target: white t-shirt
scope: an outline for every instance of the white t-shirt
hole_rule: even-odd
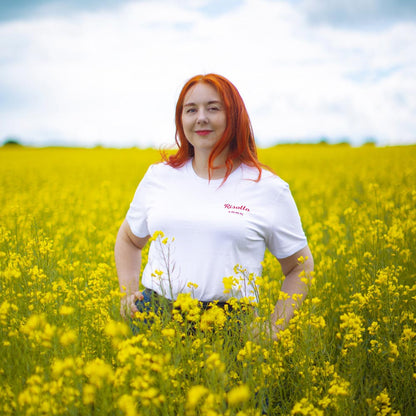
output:
[[[190,160],[183,166],[175,169],[164,163],[151,165],[139,185],[126,217],[132,231],[138,237],[152,236],[156,231],[163,231],[164,237],[151,242],[147,263],[142,274],[142,284],[147,287],[170,299],[175,299],[178,293],[193,292],[194,297],[202,301],[220,300],[225,301],[231,296],[240,297],[253,295],[253,291],[246,278],[251,273],[259,277],[266,247],[278,258],[288,257],[306,246],[307,242],[296,206],[287,183],[267,170],[262,171],[261,181],[257,182],[258,170],[241,164],[221,186],[222,179],[209,181],[197,176]],[[234,276],[241,281],[240,288],[228,294],[224,293],[223,277]],[[236,274],[235,265],[240,265],[246,272]],[[198,288],[188,287],[189,282],[196,284]]]

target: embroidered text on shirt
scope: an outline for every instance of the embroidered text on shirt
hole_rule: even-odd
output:
[[[233,205],[228,203],[224,203],[224,208],[228,210],[229,213],[235,214],[244,215],[245,212],[251,212],[249,211],[251,210],[244,205],[237,206],[239,205]]]

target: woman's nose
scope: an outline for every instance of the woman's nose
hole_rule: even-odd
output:
[[[198,111],[197,120],[198,123],[206,123],[207,121],[207,115],[205,111],[205,110],[202,109]]]

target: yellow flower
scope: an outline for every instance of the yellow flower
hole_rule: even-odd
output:
[[[56,326],[51,325],[47,322],[44,314],[37,315],[32,315],[25,324],[22,325],[21,329],[22,333],[26,334],[30,340],[45,347],[51,347],[52,343],[52,339],[55,335],[56,331]]]
[[[245,384],[236,387],[227,393],[227,402],[228,402],[230,406],[237,406],[249,400],[251,395],[249,387]]]
[[[225,371],[225,364],[222,362],[219,354],[215,352],[213,352],[206,360],[206,365],[209,370],[217,370],[221,372]]]
[[[59,313],[64,316],[66,316],[70,315],[74,313],[75,309],[71,306],[62,305],[59,310]]]
[[[325,396],[321,399],[320,399],[318,403],[319,405],[320,406],[325,409],[329,407],[331,405],[332,401],[330,397],[329,396]]]
[[[202,314],[201,319],[200,326],[201,330],[206,331],[212,330],[214,328],[222,329],[227,319],[226,315],[223,309],[215,305],[208,309]]]
[[[114,378],[112,367],[101,359],[97,358],[92,361],[86,363],[84,370],[85,375],[88,377],[90,383],[98,388],[102,387],[105,382],[109,383],[113,382]]]
[[[295,415],[316,416],[324,416],[324,412],[320,409],[316,408],[313,404],[309,402],[307,398],[303,398],[292,407],[291,415]]]
[[[373,400],[368,398],[367,401],[372,410],[376,412],[376,416],[385,416],[389,415],[394,416],[400,416],[400,412],[394,412],[391,406],[391,400],[386,389],[385,389]]]
[[[55,359],[52,365],[52,376],[56,379],[57,379],[62,376],[69,377],[71,376],[76,368],[76,363],[73,357],[66,357],[66,358],[62,360],[58,359]]]
[[[365,330],[363,326],[361,317],[351,312],[341,315],[341,322],[340,326],[341,332],[337,334],[338,339],[344,337],[344,342],[342,352],[343,356],[346,354],[348,349],[358,346],[362,341],[362,334]]]
[[[174,317],[180,322],[181,320],[178,315],[184,315],[185,319],[192,322],[195,322],[199,320],[201,311],[198,300],[192,298],[190,293],[180,293],[177,298],[177,299],[173,304],[174,308],[173,313]]]
[[[112,320],[109,320],[105,327],[105,331],[106,335],[111,337],[114,338],[122,338],[128,335],[129,333],[129,329],[126,323]]]
[[[150,240],[150,241],[154,241],[158,239],[158,238],[163,239],[164,237],[164,233],[161,231],[156,231],[152,236]]]
[[[410,341],[414,338],[416,337],[416,332],[414,332],[411,328],[407,327],[405,327],[402,332],[401,339],[400,337],[400,342],[403,343]]]
[[[188,392],[187,397],[186,407],[189,409],[193,409],[197,406],[200,401],[209,391],[207,388],[201,385],[197,385],[191,387]]]
[[[163,328],[161,332],[163,336],[169,338],[173,338],[175,335],[175,330],[172,328],[165,328],[164,330]]]
[[[198,285],[197,284],[192,282],[188,282],[187,287],[193,289],[197,289],[198,287]]]
[[[394,342],[389,341],[389,353],[390,355],[389,360],[390,362],[394,362],[397,357],[399,356],[399,353],[398,349],[397,344],[393,343]]]
[[[306,260],[307,261],[308,260],[308,256],[302,257],[304,256],[300,256],[297,260],[299,264],[304,264]]]
[[[77,333],[73,330],[68,330],[62,334],[59,339],[60,342],[62,346],[66,347],[67,346],[74,343],[77,339]]]
[[[136,400],[131,396],[127,394],[124,394],[118,399],[117,404],[118,408],[127,416],[139,416],[139,413],[138,413],[136,408],[137,404]]]
[[[238,280],[233,276],[228,276],[230,277],[224,277],[223,279],[224,291],[222,291],[226,294],[229,294],[233,288],[234,286],[238,284]]]
[[[380,325],[379,324],[377,321],[373,321],[369,327],[368,326],[368,331],[370,335],[376,335]]]
[[[330,388],[328,389],[328,393],[332,396],[347,396],[349,393],[349,389],[350,383],[340,377],[335,373],[334,375],[334,379],[332,380],[330,384]]]
[[[85,405],[89,405],[93,404],[95,400],[96,388],[94,385],[89,384],[85,384],[83,387],[83,393],[82,400],[84,404]]]
[[[6,300],[0,305],[0,322],[2,325],[6,325],[7,321],[6,318],[11,308],[11,304]]]

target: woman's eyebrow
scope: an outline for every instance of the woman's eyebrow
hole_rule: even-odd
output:
[[[218,104],[218,105],[222,105],[222,102],[217,100],[212,100],[207,103],[207,105]],[[184,107],[196,106],[197,104],[192,102],[190,103],[188,103],[184,104]]]

